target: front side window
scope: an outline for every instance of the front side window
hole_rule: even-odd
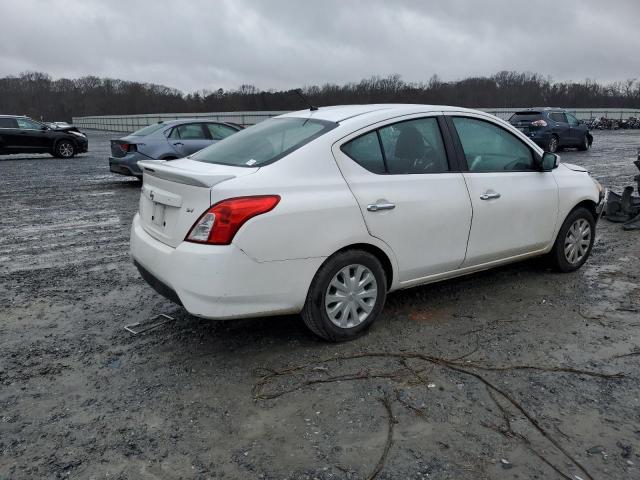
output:
[[[194,154],[190,158],[203,162],[244,167],[259,167],[276,161],[315,139],[336,127],[337,123],[316,119],[292,117],[285,117],[266,120],[232,135]]]
[[[17,119],[18,127],[21,129],[25,129],[40,130],[42,126],[43,125],[39,123],[28,119],[23,118],[19,118]]]
[[[563,123],[567,123],[567,120],[564,113],[559,112],[549,113],[549,117],[556,122]]]
[[[533,156],[529,147],[515,136],[498,126],[486,121],[464,117],[454,117],[453,122],[463,148],[469,171],[478,172],[524,171],[533,169]]]
[[[208,123],[204,125],[206,125],[213,140],[221,140],[237,132],[237,130],[230,127],[226,125],[215,123]]]
[[[579,122],[575,116],[569,113],[566,113],[566,116],[570,125],[572,126],[576,126],[580,123]]]

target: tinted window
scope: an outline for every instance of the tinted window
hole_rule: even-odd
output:
[[[446,154],[438,123],[436,118],[425,118],[397,123],[384,127],[379,130],[388,172],[392,174],[417,174],[445,172],[449,170]]]
[[[202,128],[200,123],[196,123],[192,124],[188,124],[180,125],[174,128],[174,130],[180,139],[187,140],[192,140],[205,139],[207,138]]]
[[[381,174],[385,173],[385,166],[376,130],[348,142],[341,147],[342,151],[362,167],[374,173]]]
[[[42,124],[38,123],[29,119],[19,118],[15,120],[17,120],[18,126],[21,129],[32,129],[37,130],[41,129],[42,125]]]
[[[579,122],[575,116],[569,113],[565,113],[566,116],[570,125],[574,126],[579,124]]]
[[[565,117],[564,113],[558,112],[553,112],[555,113],[550,113],[549,116],[553,121],[563,123],[567,123],[567,119]]]
[[[230,127],[226,125],[214,123],[208,123],[204,125],[206,125],[213,140],[220,140],[229,136],[237,132],[237,130]]]
[[[143,136],[151,134],[165,127],[166,127],[166,125],[162,123],[157,123],[142,128],[136,131],[131,134],[133,136]]]
[[[540,112],[518,112],[511,116],[509,120],[510,123],[515,124],[519,122],[527,122],[529,123],[538,120],[542,119],[542,116]]]
[[[19,126],[14,118],[0,118],[0,128],[16,128]]]
[[[336,127],[337,123],[307,118],[286,117],[266,120],[226,138],[194,154],[190,158],[200,161],[219,164],[252,167],[256,167],[273,162],[285,156]]]
[[[469,170],[478,172],[499,171],[519,171],[532,169],[533,164],[533,157],[529,147],[510,133],[494,124],[484,121],[470,118],[454,117],[453,121],[463,148]]]

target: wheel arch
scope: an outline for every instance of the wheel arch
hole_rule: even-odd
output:
[[[380,262],[385,272],[387,284],[387,290],[391,289],[395,277],[393,265],[390,257],[384,250],[370,243],[354,243],[340,248],[327,258],[332,258],[335,254],[349,250],[362,250],[376,257]]]
[[[596,202],[590,199],[586,199],[581,201],[571,208],[565,217],[565,218],[578,208],[584,207],[589,210],[592,214],[596,221],[598,217],[596,209],[598,208]]]

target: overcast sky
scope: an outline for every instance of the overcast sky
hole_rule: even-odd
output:
[[[496,0],[398,1],[296,0],[0,0],[0,76],[14,75],[26,70],[47,72],[55,78],[73,78],[89,74],[162,84],[188,91],[236,87],[244,83],[267,89],[355,81],[374,75],[400,74],[406,81],[426,81],[435,73],[445,80],[497,73],[501,70],[531,71],[560,80],[591,78],[605,82],[640,77],[640,0],[542,0],[530,1]]]

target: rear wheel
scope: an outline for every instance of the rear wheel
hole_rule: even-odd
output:
[[[75,155],[76,151],[74,144],[70,141],[66,140],[60,140],[56,145],[54,151],[54,156],[61,158],[71,158]]]
[[[336,254],[328,259],[319,269],[310,287],[302,314],[303,321],[311,331],[323,339],[331,341],[342,341],[354,339],[365,332],[377,318],[382,310],[386,299],[386,276],[380,261],[372,254],[359,250],[347,250]]]
[[[550,255],[551,262],[556,269],[562,272],[571,272],[576,270],[584,264],[589,256],[592,248],[595,237],[595,221],[592,213],[586,208],[581,207],[574,210],[568,215],[559,231],[556,241]]]
[[[559,140],[557,136],[556,135],[552,135],[548,143],[547,147],[547,151],[553,153],[554,153],[558,150],[559,144]]]

